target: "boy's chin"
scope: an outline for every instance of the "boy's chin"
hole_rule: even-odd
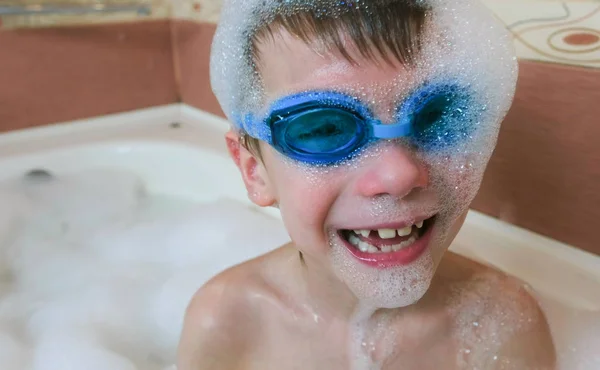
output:
[[[423,282],[409,292],[396,292],[392,293],[388,292],[383,292],[362,298],[359,298],[361,302],[361,307],[373,309],[393,309],[407,307],[415,304],[420,301],[429,289],[431,280]]]
[[[435,264],[430,248],[416,260],[408,265],[394,267],[383,269],[375,268],[364,264],[352,257],[344,246],[333,244],[332,249],[332,262],[334,270],[339,279],[350,289],[359,301],[359,306],[367,309],[376,309],[383,308],[388,309],[405,307],[417,303],[425,294],[429,288],[435,272]]]

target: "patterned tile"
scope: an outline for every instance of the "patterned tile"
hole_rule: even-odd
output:
[[[600,1],[567,1],[563,2],[546,0],[529,1],[515,0],[483,0],[507,26],[513,35],[518,56],[523,59],[535,60],[549,62],[600,68]]]
[[[222,0],[172,0],[173,7],[172,12],[173,17],[181,19],[187,19],[201,22],[214,23],[218,22],[222,4]]]

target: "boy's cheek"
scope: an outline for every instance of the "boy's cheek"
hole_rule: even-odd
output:
[[[296,185],[290,184],[291,186],[287,187],[280,196],[280,205],[284,212],[288,212],[296,214],[306,226],[314,226],[322,224],[331,206],[334,197],[332,193],[329,189],[319,189],[319,191],[313,188],[298,186],[296,182]]]
[[[432,185],[437,190],[444,193],[450,192],[468,194],[468,193],[477,192],[488,162],[475,155],[465,155],[463,156],[423,157],[423,159],[428,165]]]
[[[310,240],[311,243],[322,243],[325,237],[325,226],[328,216],[333,204],[337,198],[337,193],[335,188],[331,186],[320,186],[316,187],[309,183],[306,178],[301,177],[287,177],[284,182],[279,182],[279,203],[281,214],[288,230],[293,239],[297,242]]]

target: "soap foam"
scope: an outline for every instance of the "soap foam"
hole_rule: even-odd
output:
[[[45,182],[14,179],[0,184],[0,196],[3,206],[0,212],[0,279],[0,357],[3,370],[48,370],[59,369],[164,370],[174,363],[185,311],[190,298],[207,280],[224,269],[272,250],[290,239],[280,222],[235,201],[224,199],[202,204],[170,197],[145,194],[143,182],[134,174],[100,168],[71,174],[59,174]]]
[[[455,79],[470,85],[487,103],[487,123],[497,128],[500,122],[492,122],[493,118],[502,117],[510,105],[514,93],[517,71],[511,40],[507,32],[480,3],[474,0],[429,0],[432,10],[423,50],[414,73],[420,81],[439,79]],[[343,2],[328,0],[293,0],[289,1],[225,0],[218,28],[214,38],[211,56],[211,81],[212,87],[224,111],[230,120],[235,123],[247,113],[256,114],[264,110],[265,93],[251,53],[249,41],[258,28],[267,24],[278,14],[292,14],[299,11],[318,11],[322,14],[335,15],[357,8],[367,9],[372,2],[363,1]],[[243,127],[251,134],[260,128]],[[407,81],[395,81],[396,90]],[[477,43],[471,41],[473,34],[477,34]]]
[[[0,359],[2,359],[2,370],[22,370],[27,368],[29,356],[27,349],[22,342],[17,339],[15,334],[9,331],[0,327]]]

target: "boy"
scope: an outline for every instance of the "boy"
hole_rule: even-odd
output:
[[[229,151],[240,171],[251,200],[260,207],[278,206],[292,243],[219,274],[199,290],[188,308],[179,351],[178,370],[226,369],[553,369],[554,351],[547,323],[535,300],[520,283],[493,270],[446,251],[463,222],[493,148],[500,123],[510,105],[515,88],[516,70],[508,36],[472,1],[413,1],[391,0],[353,1],[226,1],[213,47],[212,73],[213,89],[235,127],[225,136]]]

